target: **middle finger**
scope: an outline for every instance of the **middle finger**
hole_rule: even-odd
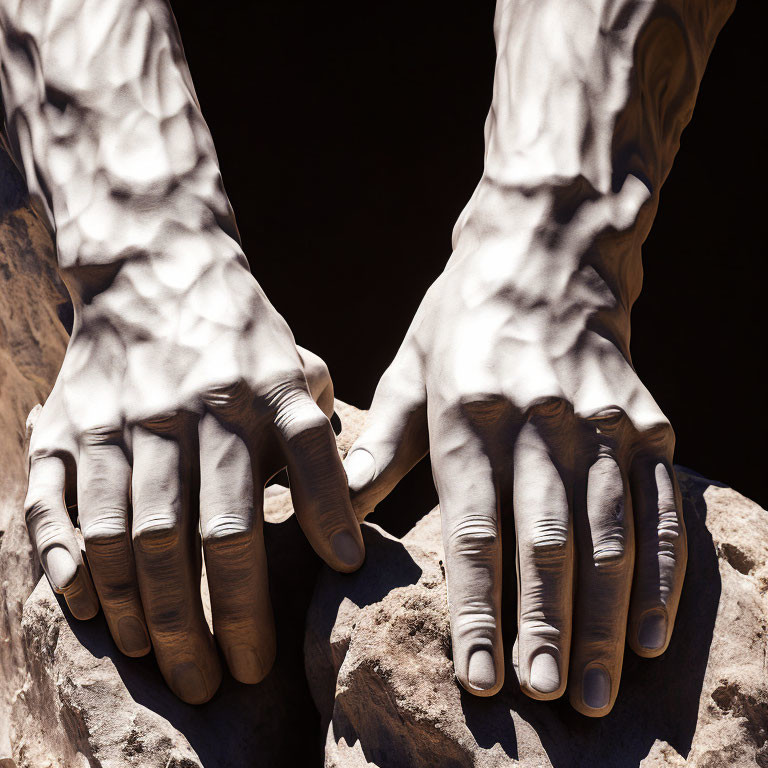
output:
[[[211,634],[205,621],[200,594],[200,578],[198,568],[196,523],[190,505],[191,458],[185,431],[180,420],[176,416],[149,425],[137,425],[133,432],[133,539],[138,578],[146,618],[160,669],[172,690],[187,703],[198,704],[207,701],[218,688],[221,678],[221,668]]]

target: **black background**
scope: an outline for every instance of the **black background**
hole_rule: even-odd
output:
[[[422,295],[449,258],[451,228],[482,173],[483,124],[490,102],[494,59],[493,0],[397,0],[356,3],[217,0],[214,4],[173,3],[202,109],[211,128],[247,255],[257,278],[291,326],[298,342],[325,357],[334,378],[337,396],[361,407],[368,407],[378,378],[394,355]],[[764,316],[766,304],[766,127],[764,123],[766,20],[762,1],[741,0],[717,42],[673,170],[662,191],[659,214],[644,248],[645,284],[633,313],[632,354],[639,374],[674,425],[678,438],[676,460],[768,506],[768,474],[765,469],[766,402]],[[411,484],[429,476],[424,466]]]

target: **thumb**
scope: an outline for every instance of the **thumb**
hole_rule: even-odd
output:
[[[362,520],[373,511],[376,505],[388,495],[402,478],[428,451],[428,439],[426,397],[420,362],[415,354],[410,355],[400,352],[381,379],[376,390],[363,433],[351,447],[344,462],[352,502],[358,520]]]

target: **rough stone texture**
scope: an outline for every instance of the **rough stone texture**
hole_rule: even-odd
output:
[[[24,525],[11,525],[11,515],[20,510],[26,484],[25,422],[30,409],[45,398],[53,383],[66,347],[67,334],[58,317],[58,307],[66,303],[66,294],[57,274],[50,235],[31,209],[23,180],[8,154],[0,135],[0,563],[0,767],[10,766],[9,715],[12,695],[20,683],[24,660],[18,629],[23,605],[40,577],[39,566],[33,556]]]
[[[500,696],[480,700],[461,691],[453,676],[438,509],[430,513],[400,541],[377,527],[365,524],[367,559],[362,571],[345,580],[325,569],[316,589],[307,622],[305,661],[308,678],[327,733],[325,763],[328,768],[466,766],[495,768],[509,765],[570,767],[689,766],[711,768],[768,766],[768,679],[766,653],[768,603],[768,513],[733,490],[678,467],[690,548],[688,571],[674,637],[667,652],[657,660],[642,660],[627,649],[619,697],[611,715],[599,721],[580,716],[566,702],[533,702],[519,692],[513,667],[507,669],[507,682]],[[514,622],[504,630],[507,642],[514,640]],[[506,615],[515,617],[515,603],[506,603]]]
[[[267,524],[266,535],[274,604],[280,607],[276,617],[279,647],[277,664],[265,681],[257,686],[245,686],[228,677],[212,701],[198,708],[181,703],[164,684],[152,657],[139,660],[124,658],[114,645],[102,616],[90,622],[78,622],[70,618],[65,603],[54,595],[43,577],[24,606],[19,642],[24,653],[24,677],[10,711],[10,739],[18,768],[116,768],[124,766],[193,768],[199,766],[291,766],[318,763],[317,720],[301,670],[301,645],[302,625],[318,564],[293,517],[279,524]],[[306,733],[308,738],[296,738],[296,733]]]

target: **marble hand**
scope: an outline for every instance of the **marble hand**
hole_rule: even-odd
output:
[[[53,587],[64,596],[75,618],[90,619],[101,605],[118,648],[131,657],[154,650],[162,673],[175,693],[190,704],[207,701],[218,688],[222,669],[200,600],[201,551],[205,558],[216,637],[234,677],[251,684],[265,677],[275,657],[275,633],[269,596],[262,528],[263,485],[278,469],[287,465],[297,518],[316,552],[332,567],[345,572],[359,567],[365,554],[330,422],[334,394],[324,363],[296,347],[292,333],[251,274],[223,185],[210,132],[201,114],[172,14],[165,0],[103,0],[96,8],[84,0],[0,0],[0,76],[8,137],[37,211],[55,236],[58,264],[76,309],[73,332],[58,379],[37,420],[31,439],[26,515],[31,537]],[[75,507],[86,551],[84,560],[71,515]]]
[[[568,686],[572,706],[588,716],[603,716],[611,710],[619,688],[625,641],[641,656],[658,657],[669,644],[686,568],[686,535],[673,465],[674,431],[633,368],[629,348],[630,310],[643,282],[640,250],[657,210],[659,190],[669,171],[715,37],[734,3],[635,2],[498,0],[495,24],[497,59],[492,106],[487,123],[484,176],[454,229],[452,256],[443,274],[431,285],[394,360],[380,382],[363,432],[344,463],[357,515],[362,520],[428,450],[440,502],[456,677],[469,692],[486,697],[501,689],[506,671],[501,632],[502,566],[514,561],[517,569],[517,635],[512,655],[523,692],[536,699],[559,698]]]

